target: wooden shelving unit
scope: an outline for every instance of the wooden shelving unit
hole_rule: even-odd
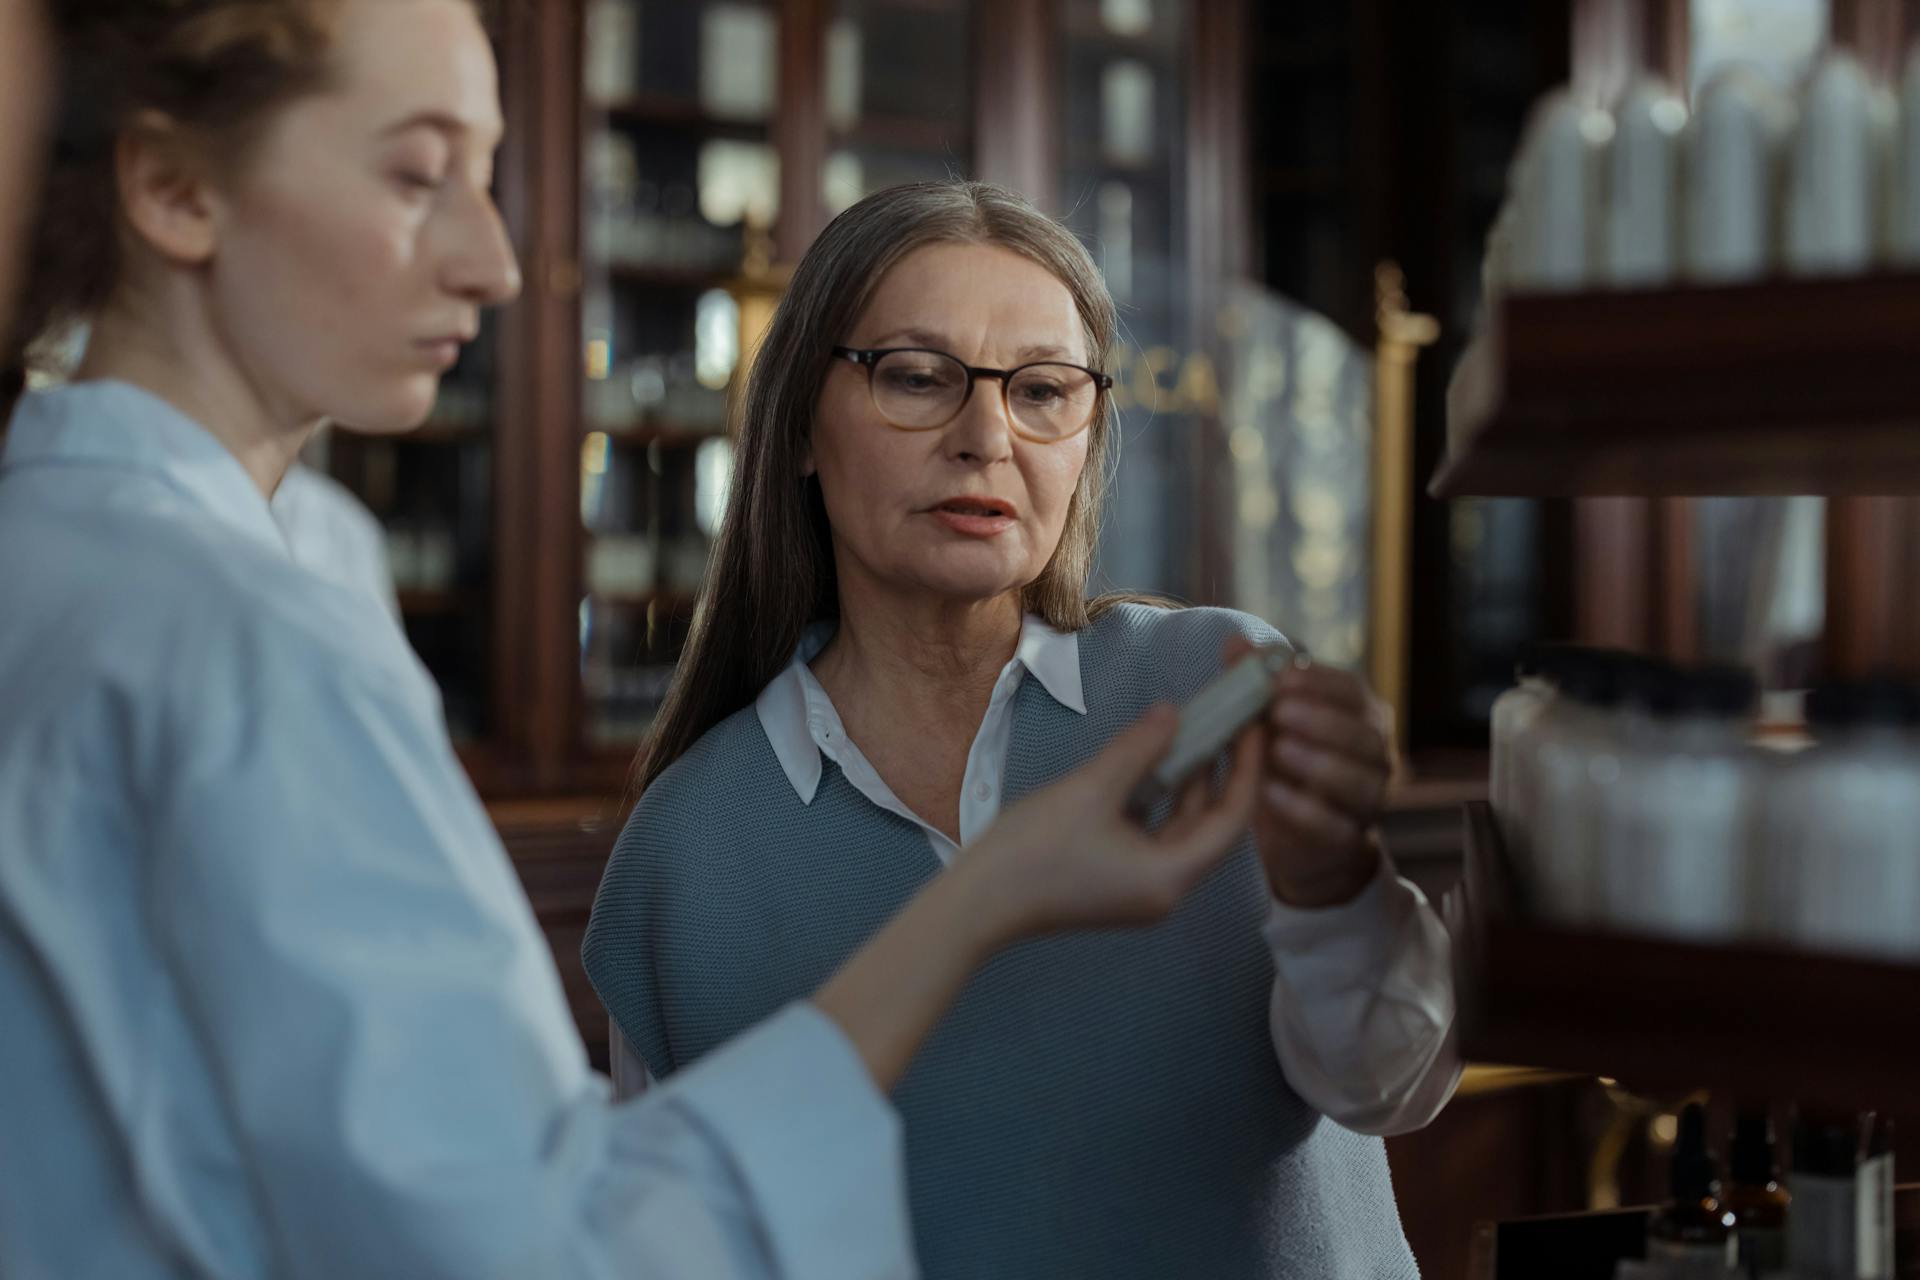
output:
[[[947,121],[896,116],[863,115],[859,120],[843,128],[835,128],[830,135],[836,145],[852,145],[913,151],[941,152],[952,148],[964,151],[967,145],[965,130]]]
[[[616,100],[585,103],[587,111],[602,113],[616,124],[688,129],[707,135],[738,138],[745,140],[765,140],[770,129],[767,122],[720,116],[709,112],[695,99],[657,93]]]
[[[709,440],[728,438],[725,428],[716,430],[696,428],[673,422],[654,422],[616,429],[604,429],[613,447],[646,448],[656,443],[667,448],[680,448],[695,447]]]
[[[684,614],[691,615],[699,600],[696,594],[683,591],[660,590],[641,592],[596,592],[591,597],[595,604],[610,607],[632,609],[656,608],[669,615]]]
[[[447,590],[407,589],[396,592],[402,614],[408,616],[436,616],[459,612],[469,606],[474,600],[468,593]]]
[[[619,283],[653,288],[696,292],[723,287],[731,277],[727,272],[645,263],[631,263],[611,262],[606,268],[609,277]]]
[[[1622,934],[1557,928],[1529,918],[1488,805],[1477,801],[1464,807],[1466,862],[1456,956],[1463,1053],[1469,1060],[1510,1063],[1614,1077],[1636,1092],[1675,1094],[1707,1086],[1736,1094],[1920,1116],[1920,1019],[1920,967],[1749,945],[1702,945]]]
[[[430,420],[421,426],[409,432],[392,437],[395,443],[429,445],[482,443],[490,439],[490,431],[485,423],[459,423]]]
[[[1508,297],[1499,304],[1491,329],[1471,346],[1448,392],[1449,435],[1457,447],[1431,483],[1434,496],[1825,494],[1920,494],[1920,281],[1920,273],[1885,273],[1851,278],[1780,280],[1746,285]]]

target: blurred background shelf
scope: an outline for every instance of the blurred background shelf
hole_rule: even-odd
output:
[[[653,608],[670,615],[691,615],[699,598],[694,592],[670,590],[593,592],[591,599],[596,606],[633,610]]]
[[[1466,859],[1462,901],[1466,917],[1458,958],[1464,1054],[1471,1060],[1511,1063],[1612,1077],[1633,1092],[1677,1094],[1707,1086],[1738,1096],[1790,1099],[1851,1109],[1891,1109],[1909,1119],[1920,1113],[1920,1094],[1913,1088],[1920,1057],[1920,1024],[1910,1014],[1920,1003],[1920,967],[1749,945],[1705,945],[1603,932],[1562,929],[1527,919],[1488,804],[1473,801],[1464,808]]]
[[[684,448],[693,447],[710,440],[729,438],[724,427],[717,429],[702,428],[674,422],[655,421],[629,427],[615,428],[600,428],[614,447],[645,448],[658,444],[667,448]]]
[[[492,433],[485,422],[458,422],[429,420],[417,429],[394,437],[395,443],[409,443],[429,445],[485,443]]]
[[[438,616],[462,612],[479,603],[480,597],[462,591],[423,589],[401,589],[396,592],[402,614],[408,617],[421,616]]]
[[[1448,393],[1449,437],[1465,446],[1441,466],[1430,488],[1435,496],[1920,494],[1920,283],[1920,273],[1886,273],[1847,278],[1772,281],[1748,285],[1509,297],[1501,301],[1491,329],[1467,350]]]
[[[587,111],[604,114],[611,122],[619,125],[679,128],[697,131],[704,135],[739,138],[745,140],[765,140],[769,127],[766,121],[735,118],[716,114],[708,110],[697,100],[664,93],[643,93],[623,98],[585,103]]]
[[[654,263],[626,263],[615,261],[604,264],[607,276],[616,283],[658,289],[697,292],[725,287],[731,276],[728,272]]]
[[[953,121],[867,114],[854,123],[834,128],[830,136],[835,144],[938,153],[958,150],[963,155],[968,149],[964,132],[957,134]]]

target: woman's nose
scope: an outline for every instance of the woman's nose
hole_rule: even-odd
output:
[[[982,377],[975,382],[972,395],[947,430],[947,444],[951,455],[959,459],[980,462],[997,462],[1011,456],[1014,435],[1000,382]]]
[[[444,268],[447,288],[480,306],[499,306],[517,297],[522,287],[521,270],[502,220],[490,197],[481,190],[458,211],[458,224]]]

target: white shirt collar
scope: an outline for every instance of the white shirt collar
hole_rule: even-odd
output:
[[[289,554],[286,539],[273,517],[269,503],[237,458],[202,426],[155,395],[123,381],[98,379],[34,392],[22,398],[9,425],[1,463],[7,469],[39,465],[105,465],[146,471],[160,476],[195,507],[257,541]]]
[[[790,664],[763,689],[756,701],[756,712],[781,767],[804,804],[813,802],[823,770],[823,738],[846,735],[835,708],[808,666],[836,631],[833,622],[820,622],[807,628]],[[1056,702],[1080,715],[1086,715],[1077,633],[1057,631],[1035,614],[1024,617],[1020,639],[996,689],[1017,687],[1008,675],[1031,674]],[[1010,699],[997,698],[987,715],[1010,714]]]

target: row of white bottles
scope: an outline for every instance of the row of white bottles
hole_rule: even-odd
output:
[[[1784,93],[1750,68],[1729,67],[1700,88],[1692,106],[1659,81],[1638,82],[1607,109],[1582,105],[1562,89],[1537,104],[1511,174],[1509,198],[1489,236],[1484,278],[1487,293],[1652,285],[1677,279],[1727,283],[1775,273],[1818,274],[1861,272],[1883,263],[1920,264],[1920,52],[1917,48],[1898,91],[1874,83],[1858,62],[1842,51],[1829,52],[1796,96]]]
[[[1500,698],[1494,708],[1492,799],[1509,854],[1537,915],[1560,923],[1704,940],[1749,939],[1825,950],[1920,956],[1920,698],[1910,687],[1882,682],[1816,689],[1806,701],[1814,746],[1791,755],[1753,745],[1754,679],[1745,671],[1723,667],[1684,670],[1626,655],[1570,647],[1539,650],[1522,663],[1520,684]]]

